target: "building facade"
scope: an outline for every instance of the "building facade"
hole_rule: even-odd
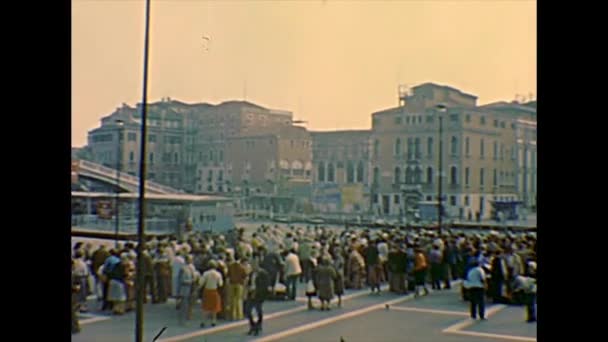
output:
[[[313,157],[313,181],[312,202],[314,209],[321,212],[367,213],[369,208],[370,182],[370,142],[371,130],[346,130],[348,131],[311,132],[313,147],[312,151]]]

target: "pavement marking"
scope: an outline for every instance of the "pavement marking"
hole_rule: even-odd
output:
[[[468,319],[461,322],[455,324],[441,331],[444,333],[456,333],[469,326],[473,325],[473,324],[478,321],[472,319]],[[486,317],[489,317],[502,310],[506,308],[507,306],[503,304],[498,304],[500,305],[494,305],[487,310],[486,311]]]
[[[468,316],[471,314],[467,312],[458,311],[438,310],[421,308],[409,307],[390,307],[389,310],[395,310],[411,312],[420,312],[425,313],[440,314],[447,315],[464,316]]]
[[[484,337],[500,339],[520,341],[529,341],[533,342],[537,341],[537,339],[532,337],[518,336],[510,335],[496,334],[479,332],[465,331],[453,331],[452,334],[466,335],[471,336],[480,337]]]
[[[389,305],[389,306],[395,304],[414,298],[413,294],[407,296],[394,299],[360,309],[336,316],[331,317],[289,329],[257,339],[253,340],[253,342],[266,342],[278,340],[296,334],[310,330],[350,318],[362,315],[373,311],[382,309]]]
[[[112,318],[108,316],[100,316],[88,314],[80,314],[79,317],[78,321],[80,325],[84,325],[102,321],[110,320]],[[86,319],[80,319],[80,317],[84,317]]]
[[[249,325],[249,321],[245,319],[243,320],[237,321],[229,323],[206,329],[204,329],[190,333],[174,336],[159,340],[158,342],[177,342],[195,337],[202,336],[235,328]],[[308,310],[308,306],[306,305],[286,310],[275,312],[264,316],[264,321],[271,319],[280,317],[299,312]],[[344,301],[359,297],[366,295],[369,295],[370,291],[361,291],[343,297],[342,300]],[[305,298],[306,302],[309,299]]]

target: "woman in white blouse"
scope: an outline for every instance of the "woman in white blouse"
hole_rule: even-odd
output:
[[[209,265],[210,269],[203,273],[201,278],[202,290],[202,301],[203,321],[200,325],[201,328],[205,327],[205,314],[208,313],[211,318],[211,325],[212,327],[216,325],[217,314],[222,310],[222,303],[219,289],[223,284],[223,279],[221,273],[217,271],[218,263],[214,260],[210,260]]]

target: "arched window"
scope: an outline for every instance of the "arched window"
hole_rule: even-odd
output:
[[[413,173],[412,169],[408,167],[406,170],[405,175],[405,183],[408,184],[412,184],[413,182]]]
[[[377,185],[380,181],[380,172],[378,167],[375,167],[373,170],[373,183]]]
[[[457,168],[454,166],[453,165],[450,169],[450,182],[452,185],[456,185],[458,183],[457,180]]]
[[[428,167],[427,170],[427,184],[433,184],[433,169],[432,167]]]
[[[407,139],[407,151],[408,159],[413,159],[414,153],[414,141],[411,137]]]
[[[401,171],[400,167],[396,166],[394,170],[394,184],[400,184],[401,182]]]
[[[402,154],[401,147],[401,139],[399,138],[398,137],[395,141],[394,152],[396,156],[400,156]]]
[[[325,166],[324,162],[319,162],[318,167],[318,173],[317,171],[318,177],[318,181],[321,182],[325,182]]]
[[[466,137],[465,140],[465,155],[468,156],[470,155],[470,144],[469,137]]]
[[[364,168],[363,163],[361,160],[358,164],[357,169],[357,182],[359,183],[363,183],[364,181]]]
[[[414,144],[415,156],[417,159],[421,157],[421,143],[420,138],[416,137],[415,140]]]
[[[451,139],[451,154],[455,156],[458,155],[458,140],[456,136],[452,136]]]
[[[333,163],[329,163],[328,166],[327,177],[327,181],[330,182],[335,182],[335,171]]]
[[[355,179],[354,171],[354,165],[352,161],[348,161],[347,164],[347,183],[354,183]]]
[[[422,170],[420,167],[416,167],[415,171],[414,172],[414,182],[415,184],[419,184],[422,183]]]

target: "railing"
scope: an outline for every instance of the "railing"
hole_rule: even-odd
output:
[[[116,175],[116,170],[111,168],[107,167],[88,161],[84,160],[79,160],[79,166],[82,170],[89,171],[96,171],[111,179],[113,179]],[[150,181],[145,181],[145,185],[148,189],[157,191],[163,193],[182,193],[182,191]],[[121,182],[127,183],[131,185],[139,185],[139,178],[124,172],[120,172],[120,178]]]
[[[91,229],[106,232],[115,232],[115,223],[114,219],[100,219],[95,215],[72,215],[72,226],[76,226],[87,229]],[[145,228],[147,232],[155,232],[170,233],[175,232],[177,225],[177,221],[174,219],[149,218],[145,220]],[[138,224],[137,220],[125,216],[124,219],[121,215],[119,228],[119,232],[126,233],[132,233],[137,231]]]

